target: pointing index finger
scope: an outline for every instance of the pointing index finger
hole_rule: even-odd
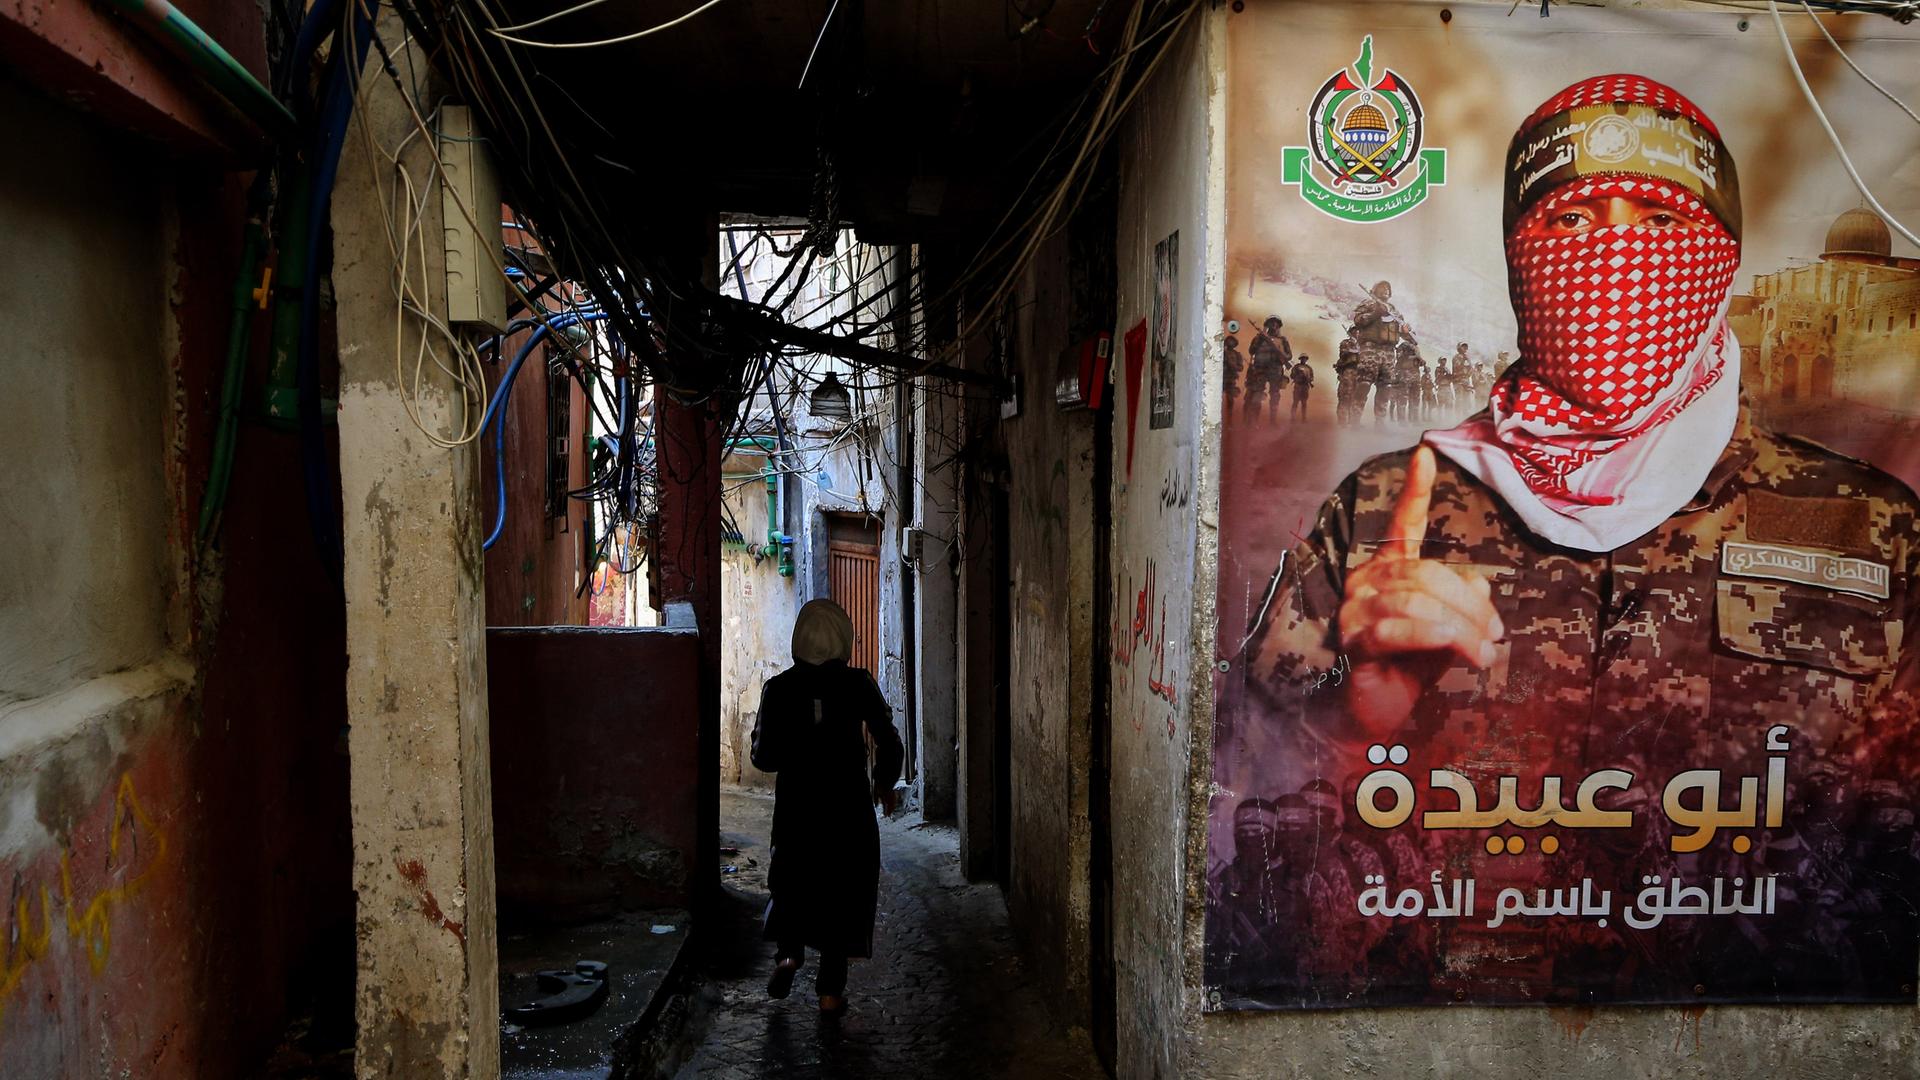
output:
[[[1432,491],[1437,468],[1432,449],[1424,445],[1416,447],[1409,462],[1405,483],[1396,500],[1389,525],[1388,537],[1381,549],[1381,554],[1390,558],[1417,559],[1427,530]]]

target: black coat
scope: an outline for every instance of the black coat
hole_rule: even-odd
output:
[[[818,665],[800,663],[766,681],[752,741],[752,761],[757,769],[777,774],[769,888],[772,894],[765,926],[766,938],[851,957],[870,957],[879,870],[879,840],[873,801],[875,787],[891,788],[900,775],[904,751],[887,703],[870,673],[838,660]],[[870,777],[864,732],[872,737],[875,753]]]

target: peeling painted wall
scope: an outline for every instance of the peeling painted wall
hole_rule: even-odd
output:
[[[1044,244],[1016,293],[1015,355],[1020,369],[1028,373],[1020,415],[1001,421],[1010,472],[1010,555],[1011,856],[1007,900],[1012,922],[1041,980],[1065,991],[1063,1013],[1078,1024],[1088,1023],[1088,940],[1090,915],[1089,726],[1093,684],[1091,667],[1093,464],[1095,416],[1086,410],[1064,412],[1055,404],[1050,374],[1067,344],[1070,300],[1065,232]]]
[[[370,139],[348,140],[333,195],[333,286],[341,363],[339,418],[347,629],[352,875],[356,898],[356,1068],[359,1076],[490,1077],[498,1074],[498,987],[479,460],[472,443],[445,448],[423,432],[455,432],[463,419],[459,392],[433,363],[416,388],[400,384],[390,351],[420,348],[421,320],[404,321],[397,335],[384,186],[396,180],[368,159],[383,147],[406,147],[398,156],[417,184],[430,174],[431,148],[412,138],[414,119],[392,85],[377,78],[380,57],[370,53],[359,111]],[[445,313],[444,249],[430,243],[421,265],[426,310]],[[407,38],[396,13],[384,8],[377,31],[387,41]],[[441,229],[440,207],[431,199],[420,225],[428,236]]]
[[[343,706],[340,613],[307,540],[290,440],[252,427],[243,432],[219,544],[193,562],[185,551],[208,465],[244,189],[234,177],[174,158],[158,127],[138,139],[12,82],[0,86],[0,127],[10,145],[48,151],[0,157],[0,231],[18,280],[0,301],[10,343],[0,354],[0,536],[0,814],[0,1076],[216,1077],[255,1074],[306,989],[344,1014],[351,993],[302,960],[325,943],[350,948],[351,897],[345,868],[345,763],[337,750]],[[259,10],[246,4],[192,5],[240,58],[260,67]],[[152,104],[108,105],[100,87],[82,99],[117,121]],[[69,38],[60,47],[120,50],[128,44]],[[245,986],[244,1008],[213,1008]]]
[[[1205,5],[1183,27],[1131,113],[1121,138],[1118,243],[1118,333],[1152,316],[1154,247],[1178,230],[1172,426],[1150,428],[1146,369],[1130,375],[1122,339],[1116,339],[1111,627],[1112,775],[1115,985],[1118,1015],[1117,1071],[1122,1078],[1175,1075],[1186,1022],[1184,935],[1188,913],[1196,910],[1188,861],[1190,755],[1206,733],[1210,647],[1210,602],[1215,503],[1203,479],[1217,432],[1217,405],[1202,390],[1222,296],[1218,254],[1225,182],[1220,159],[1220,45],[1217,12]]]
[[[764,681],[791,665],[790,637],[793,618],[801,602],[800,552],[795,549],[795,575],[784,578],[779,572],[779,552],[767,547],[769,505],[763,476],[768,459],[754,454],[736,454],[723,459],[723,487],[728,512],[745,539],[745,548],[728,545],[722,551],[722,624],[721,781],[771,790],[775,778],[754,768],[750,759],[750,742]],[[797,489],[794,483],[781,484],[783,494]]]

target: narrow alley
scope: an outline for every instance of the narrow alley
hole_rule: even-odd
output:
[[[1429,1080],[1920,1080],[1920,112],[1920,0],[0,0],[0,746],[0,1080],[1251,1080],[1383,1077]]]
[[[1063,1030],[1045,1001],[1044,990],[1024,967],[996,887],[967,881],[961,876],[956,829],[902,811],[882,826],[882,885],[873,959],[852,965],[848,1014],[837,1022],[823,1021],[812,1003],[810,962],[787,1000],[769,1000],[764,989],[775,951],[757,932],[767,898],[764,876],[773,801],[762,793],[730,788],[722,800],[725,882],[718,947],[702,973],[700,1014],[690,1026],[691,1054],[677,1074],[687,1080],[915,1076],[1095,1079],[1106,1075],[1095,1059],[1085,1030]]]

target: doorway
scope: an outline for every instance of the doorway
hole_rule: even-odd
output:
[[[1811,397],[1815,399],[1826,399],[1834,396],[1834,358],[1829,355],[1820,355],[1813,360],[1811,371]]]

